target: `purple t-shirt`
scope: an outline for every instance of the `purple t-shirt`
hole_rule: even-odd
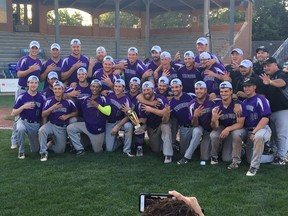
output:
[[[232,101],[227,108],[224,107],[222,101],[220,101],[214,106],[216,107],[220,107],[218,108],[222,111],[222,115],[219,119],[219,125],[223,125],[225,127],[231,126],[237,122],[237,118],[235,113],[234,112],[234,104]],[[242,102],[239,102],[241,106],[242,112],[241,116],[239,117],[246,117],[247,115],[245,108],[243,106]]]
[[[141,109],[143,104],[139,103],[137,105],[137,113],[139,114],[139,118],[143,118],[147,119],[146,123],[148,127],[155,129],[156,128],[160,125],[162,121],[162,117],[159,116],[152,113],[146,112]],[[155,101],[159,101],[160,103],[160,105],[156,107],[152,107],[161,110],[165,108],[165,104],[166,106],[168,103],[167,99],[163,96],[155,94],[154,102]],[[150,106],[149,104],[148,106]]]
[[[48,60],[44,62],[41,69],[41,73],[40,74],[44,73],[48,66],[52,64],[56,64],[56,68],[52,71],[55,71],[58,75],[59,80],[61,80],[61,69],[63,61],[60,57],[60,59],[57,63],[55,62],[50,58]],[[47,81],[47,76],[44,82],[44,88],[48,87],[49,85],[49,83]]]
[[[199,125],[203,127],[205,130],[210,131],[212,129],[210,125],[211,124],[212,110],[212,109],[215,105],[216,104],[212,101],[209,101],[209,97],[207,96],[203,104],[199,104],[197,100],[198,99],[193,99],[190,103],[188,107],[189,107],[189,117],[190,121],[192,121],[194,114],[195,109],[197,109],[200,105],[204,106],[204,111],[202,115],[198,117],[198,121]]]
[[[61,125],[61,126],[70,124],[69,123],[69,119],[68,119],[64,121],[59,119],[60,116],[72,113],[72,112],[76,112],[77,110],[75,103],[72,100],[68,99],[64,100],[63,98],[61,101],[57,101],[54,96],[53,97],[47,98],[44,106],[43,111],[47,110],[55,104],[59,102],[62,106],[60,108],[56,109],[53,110],[48,117],[48,121],[49,121],[53,124]]]
[[[128,59],[124,59],[127,61],[127,66],[124,70],[124,74],[125,84],[126,87],[125,88],[127,91],[129,88],[129,83],[131,78],[134,77],[138,77],[141,81],[142,76],[147,69],[145,65],[141,60],[137,59],[135,63],[132,66],[130,63]]]
[[[101,81],[102,85],[101,91],[106,90],[112,90],[112,91],[114,90],[110,88],[106,83],[102,81],[102,78],[105,73],[103,70],[103,68],[102,68],[98,70],[93,74],[93,79],[97,79]],[[111,79],[112,83],[113,83],[118,79],[120,79],[120,75],[118,74],[114,74],[112,73],[107,76]]]
[[[80,60],[82,63],[81,67],[83,67],[88,70],[89,62],[89,61],[88,57],[84,56],[85,55],[80,55],[80,59],[76,58],[70,54],[70,55],[63,59],[62,67],[61,71],[62,73],[67,71],[76,63]],[[77,73],[78,67],[71,75],[67,80],[68,80],[68,85],[72,83],[73,82],[78,82]]]
[[[118,99],[114,93],[112,93],[108,95],[109,101],[110,99],[111,107],[111,113],[109,117],[108,118],[108,122],[112,122],[112,123],[123,119],[127,115],[121,109],[123,104],[128,103],[129,107],[131,107],[131,103],[128,97],[125,95]]]
[[[191,125],[191,120],[189,120],[188,115],[189,111],[188,106],[190,102],[191,102],[193,98],[189,95],[187,93],[183,93],[179,100],[178,100],[173,97],[169,102],[171,113],[171,115],[175,117],[176,118],[178,123],[180,126]]]
[[[178,70],[178,78],[182,81],[183,89],[184,92],[190,92],[195,93],[195,90],[194,85],[197,81],[201,80],[201,74],[199,70],[194,68],[190,70],[187,69],[185,65]]]
[[[42,111],[45,100],[45,97],[38,92],[37,93],[35,96],[31,96],[28,92],[24,92],[18,96],[13,107],[14,109],[18,109],[19,108],[23,105],[27,103],[33,102],[35,103],[35,107],[32,109],[25,109],[20,113],[20,117],[31,121],[38,121],[40,122],[42,115]]]
[[[38,77],[39,79],[42,65],[42,63],[38,58],[34,59],[33,59],[28,55],[26,56],[21,57],[18,61],[16,70],[19,71],[23,71],[28,70],[30,66],[34,65],[36,62],[39,66],[39,69],[34,71],[30,73],[24,77],[19,78],[18,83],[18,85],[23,87],[27,87],[27,81],[30,76],[34,75]]]
[[[256,127],[262,117],[269,117],[271,114],[270,106],[268,101],[264,96],[257,94],[256,95],[250,98],[246,98],[243,102],[244,109],[246,110],[247,114],[247,116],[245,122],[245,126],[248,127]]]
[[[89,104],[89,99],[90,101],[91,97],[84,97],[79,100],[79,101],[81,108],[83,112],[83,116],[87,130],[91,133],[94,134],[100,134],[104,132],[106,132],[105,131],[107,116],[100,112],[99,109]],[[98,96],[94,101],[95,101],[102,106],[106,106],[110,105],[110,101],[105,99],[107,98],[102,96]]]

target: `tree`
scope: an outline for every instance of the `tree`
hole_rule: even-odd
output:
[[[253,34],[252,39],[261,41],[262,40],[280,40],[288,38],[288,30],[287,26],[288,20],[287,2],[286,0],[256,0],[254,5],[253,18],[253,25],[252,30]]]
[[[121,27],[132,28],[140,28],[141,26],[141,22],[140,18],[130,13],[120,11],[120,25]],[[115,12],[106,12],[108,13],[101,14],[100,17],[100,21],[99,23],[101,27],[115,27]]]
[[[83,18],[80,12],[75,11],[73,14],[69,13],[67,9],[60,9],[58,10],[59,16],[59,23],[60,25],[77,26],[81,26],[82,24]],[[47,13],[47,23],[50,25],[54,25],[55,23],[55,15],[53,10]]]

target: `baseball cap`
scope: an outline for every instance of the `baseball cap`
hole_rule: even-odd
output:
[[[163,58],[171,58],[171,54],[169,52],[165,51],[163,51],[160,55],[161,60]]]
[[[182,81],[180,79],[176,78],[172,80],[171,80],[170,84],[171,86],[175,84],[183,86],[182,85]]]
[[[256,49],[256,52],[257,54],[260,50],[265,52],[269,53],[269,51],[265,46],[261,46]]]
[[[158,84],[162,83],[165,84],[169,85],[169,79],[167,77],[163,76],[161,76],[158,81]]]
[[[200,59],[211,59],[211,55],[209,53],[205,52],[204,52],[200,54]]]
[[[115,85],[115,83],[119,83],[125,87],[125,81],[122,79],[116,79],[114,83]]]
[[[136,52],[134,53],[138,54],[138,49],[135,47],[130,47],[128,50],[128,52]]]
[[[62,82],[58,80],[57,80],[53,83],[53,87],[56,86],[62,86],[60,87],[64,88],[64,86]]]
[[[142,89],[147,88],[154,88],[154,87],[153,83],[149,81],[145,81],[142,85]]]
[[[133,77],[130,79],[130,83],[135,82],[139,85],[141,84],[141,82],[139,78],[137,77]]]
[[[239,66],[242,67],[248,68],[253,66],[253,64],[250,60],[246,59],[245,59],[243,60],[242,60]]]
[[[160,46],[156,45],[151,48],[151,52],[154,51],[158,53],[160,53],[162,51]]]
[[[90,85],[95,84],[93,83],[98,83],[99,86],[102,86],[102,84],[100,80],[96,79],[95,79],[93,80],[92,80]]]
[[[114,63],[114,59],[112,57],[107,55],[107,56],[104,57],[103,62],[107,60],[111,62],[113,65]]]
[[[277,60],[273,57],[270,57],[266,58],[263,62],[263,64],[269,64],[276,63],[277,65]]]
[[[87,69],[83,67],[79,67],[81,68],[78,68],[77,73],[78,75],[79,72],[83,72],[87,74]]]
[[[81,45],[81,43],[79,39],[72,39],[70,43],[70,45],[77,44]]]
[[[201,81],[197,81],[194,85],[195,89],[197,87],[202,87],[207,89],[207,86],[205,82]]]
[[[37,76],[33,75],[29,76],[29,77],[27,81],[28,82],[32,81],[33,80],[37,81],[38,82],[39,82],[39,78]]]
[[[96,53],[99,52],[106,52],[106,49],[102,46],[98,47],[97,46]]]
[[[242,85],[242,86],[246,86],[257,85],[257,82],[255,78],[251,77],[249,78],[248,78],[245,80],[244,81]]]
[[[59,79],[58,74],[54,71],[52,71],[48,73],[48,79],[50,80],[54,78]]]
[[[53,43],[51,46],[50,50],[51,48],[51,50],[55,48],[59,50],[61,50],[61,48],[59,44],[57,43]]]
[[[29,48],[36,47],[39,49],[40,47],[40,45],[38,41],[31,41],[29,47]]]
[[[199,39],[198,37],[196,44],[200,43],[201,44],[205,45],[209,43],[208,42],[206,38],[204,37],[200,37]]]
[[[232,55],[234,53],[232,52],[236,52],[240,55],[243,55],[245,53],[239,48],[234,48],[231,52]]]
[[[188,56],[189,57],[195,58],[195,56],[193,52],[191,51],[186,51],[184,54],[184,58]]]
[[[220,83],[219,88],[228,88],[233,89],[232,86],[233,85],[229,82],[227,81],[223,81],[225,82]]]

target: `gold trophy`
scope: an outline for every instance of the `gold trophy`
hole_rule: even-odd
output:
[[[136,112],[131,109],[129,109],[126,113],[126,114],[132,123],[133,123],[134,127],[136,130],[141,127],[138,116],[137,116]]]

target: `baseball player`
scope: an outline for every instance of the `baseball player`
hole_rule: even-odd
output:
[[[188,117],[189,110],[188,107],[189,103],[191,102],[193,98],[188,94],[183,92],[182,90],[183,88],[182,83],[180,79],[176,78],[177,79],[173,79],[170,83],[171,89],[173,93],[173,97],[169,102],[171,113],[171,117],[175,118],[180,128],[180,152],[183,156],[184,155],[186,151],[192,137],[192,132],[193,130],[191,122]],[[177,164],[187,164],[191,158],[185,158],[184,156],[184,158],[177,162]]]
[[[50,50],[51,56],[48,60],[43,63],[41,70],[40,79],[41,81],[45,81],[44,86],[44,88],[48,87],[49,85],[47,78],[47,75],[52,71],[56,72],[59,78],[61,75],[61,70],[63,59],[60,57],[61,49],[60,45],[57,43],[53,43],[51,46]]]
[[[62,78],[63,82],[67,82],[67,83],[69,87],[71,83],[76,82],[77,82],[77,72],[78,68],[83,67],[86,69],[88,69],[89,65],[89,59],[85,56],[81,54],[81,43],[79,39],[72,39],[70,43],[72,52],[70,55],[63,59],[63,61],[61,71],[61,80]]]
[[[136,106],[137,102],[137,97],[140,93],[140,88],[141,82],[139,78],[137,77],[132,77],[129,84],[129,91],[128,91],[125,93],[127,97],[128,97],[130,101],[132,106],[131,108],[134,110]]]
[[[41,69],[42,63],[38,57],[37,57],[39,52],[40,46],[39,42],[35,41],[31,41],[29,45],[29,54],[20,58],[18,61],[17,66],[17,75],[19,79],[18,80],[18,89],[15,96],[16,98],[22,93],[28,90],[27,82],[28,78],[32,75],[34,75],[39,78]],[[13,127],[11,139],[11,149],[15,149],[18,145],[16,127],[16,121],[13,125]],[[19,119],[16,115],[15,120]]]
[[[189,108],[189,118],[193,127],[192,138],[188,147],[185,153],[184,157],[188,159],[191,158],[193,153],[199,144],[202,137],[202,140],[200,146],[200,156],[201,160],[205,160],[206,161],[210,159],[211,144],[209,135],[211,131],[211,125],[212,109],[215,105],[215,103],[209,100],[209,96],[207,94],[207,87],[206,83],[202,81],[199,81],[194,84],[195,90],[196,98],[191,101],[188,106]],[[211,160],[212,165],[215,162]]]
[[[118,148],[116,140],[116,136],[119,130],[124,130],[124,142],[123,153],[129,155],[127,156],[131,157],[135,156],[131,154],[131,150],[133,131],[133,126],[126,115],[123,109],[123,106],[127,106],[132,107],[131,103],[128,97],[124,94],[125,88],[125,82],[121,79],[117,79],[114,83],[114,93],[109,94],[108,97],[110,101],[111,105],[111,113],[107,120],[106,129],[105,141],[106,145],[106,151],[110,152],[114,151]]]
[[[19,148],[18,159],[25,159],[25,133],[27,133],[31,152],[39,152],[38,131],[40,126],[41,116],[43,105],[46,98],[37,92],[39,85],[39,80],[37,76],[33,75],[28,78],[27,82],[28,90],[18,96],[13,108],[11,115],[15,116],[19,115],[20,117],[17,122],[17,139],[19,144]]]
[[[220,88],[221,101],[218,102],[213,109],[212,112],[211,126],[213,130],[210,134],[211,144],[211,152],[210,154],[213,159],[213,164],[217,164],[219,150],[222,149],[221,152],[222,160],[229,162],[232,160],[232,163],[226,168],[230,169],[234,169],[238,168],[241,161],[241,157],[242,143],[246,138],[246,131],[244,128],[244,124],[246,115],[246,111],[242,105],[242,114],[238,118],[234,112],[234,103],[232,100],[233,89],[231,83],[227,81],[225,81],[220,84],[219,88]],[[222,141],[222,147],[220,145]]]
[[[78,100],[78,104],[79,103],[83,112],[83,116],[84,122],[76,122],[71,124],[67,126],[67,132],[73,145],[76,150],[76,155],[81,155],[85,154],[84,147],[80,140],[78,133],[84,133],[88,136],[92,146],[94,152],[99,152],[103,151],[103,147],[105,136],[105,131],[107,116],[111,115],[111,110],[110,101],[104,97],[100,95],[102,82],[96,79],[95,79],[91,81],[90,87],[92,95],[83,97]]]
[[[256,88],[256,82],[254,78],[249,78],[243,83],[244,91],[247,96],[247,98],[243,101],[243,105],[247,113],[247,117],[245,122],[245,126],[248,132],[248,138],[246,142],[247,145],[246,152],[247,159],[250,164],[250,167],[245,176],[255,176],[260,166],[261,156],[263,152],[265,143],[269,141],[271,136],[271,130],[268,125],[269,121],[269,117],[271,114],[270,106],[268,100],[264,96],[260,95],[255,92]]]
[[[53,83],[59,79],[58,76],[57,72],[53,71],[52,71],[48,73],[47,80],[48,85],[45,89],[44,87],[43,91],[40,93],[46,97],[44,98],[48,98],[54,96],[53,87]]]
[[[66,131],[66,127],[69,123],[69,119],[72,117],[76,117],[78,113],[75,105],[73,101],[69,99],[63,99],[64,87],[63,83],[60,81],[55,81],[53,84],[54,97],[51,97],[46,99],[42,114],[42,117],[48,119],[47,123],[41,126],[39,130],[40,156],[41,155],[40,161],[47,161],[48,157],[47,144],[47,139],[49,135],[54,135],[54,144],[50,148],[56,153],[64,153],[66,145],[67,136]]]

